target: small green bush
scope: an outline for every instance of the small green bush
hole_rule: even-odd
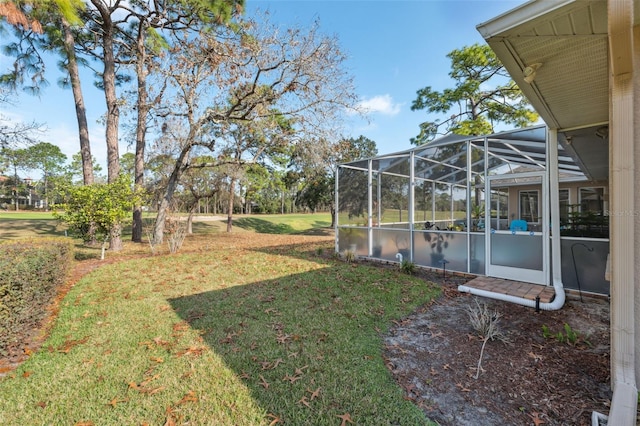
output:
[[[564,332],[560,331],[556,333],[552,332],[548,326],[544,325],[542,327],[543,337],[546,339],[554,339],[561,343],[567,343],[573,346],[576,346],[582,343],[588,346],[592,346],[591,345],[587,337],[582,335],[577,332],[566,322],[564,325]]]
[[[399,267],[402,272],[411,275],[415,274],[416,270],[416,265],[415,263],[408,260],[403,259]]]
[[[0,244],[0,302],[0,354],[6,354],[9,346],[17,341],[19,335],[24,331],[37,325],[44,318],[47,306],[55,296],[57,288],[64,283],[73,254],[73,246],[70,240],[64,239],[41,239],[37,240],[26,240]]]

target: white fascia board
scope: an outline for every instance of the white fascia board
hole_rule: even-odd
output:
[[[476,27],[485,40],[503,33],[507,31],[555,10],[576,2],[576,0],[532,0],[524,4],[502,14],[488,21],[477,25]]]

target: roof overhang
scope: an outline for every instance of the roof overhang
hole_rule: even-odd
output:
[[[582,167],[585,174],[594,180],[606,180],[608,176],[608,134],[607,129],[609,117],[607,2],[602,0],[533,0],[480,25],[477,28],[535,109],[550,128],[557,129],[560,135],[560,141]]]

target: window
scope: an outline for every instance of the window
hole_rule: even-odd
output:
[[[579,196],[580,208],[581,212],[590,212],[602,215],[604,211],[604,187],[584,187],[579,189]]]
[[[519,215],[520,219],[525,220],[529,223],[539,223],[540,219],[539,200],[539,192],[536,190],[528,190],[524,191],[519,191],[519,199],[520,203],[519,208]]]
[[[571,210],[570,205],[571,207],[570,200],[569,189],[559,189],[559,212],[560,224],[564,224],[568,223],[569,219],[569,214]]]
[[[509,229],[508,217],[509,195],[508,188],[492,188],[490,198],[491,228],[498,229]]]

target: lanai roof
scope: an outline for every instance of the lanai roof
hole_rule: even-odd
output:
[[[607,2],[600,0],[533,0],[477,26],[479,31],[548,126],[558,130],[560,142],[591,180],[606,180],[608,176],[608,41]]]
[[[406,159],[413,153],[416,159],[414,173],[417,179],[463,185],[467,177],[466,141],[470,142],[472,146],[482,149],[487,142],[489,150],[488,158],[489,162],[488,169],[489,173],[501,167],[501,173],[510,173],[517,169],[525,168],[543,170],[546,166],[545,142],[546,138],[546,126],[524,128],[485,136],[468,136],[451,134],[411,149],[344,164],[343,166],[364,170],[368,169],[368,161],[372,159],[372,167],[374,171],[409,177],[409,167]],[[558,144],[558,155],[559,172],[564,180],[585,180],[586,178],[579,165],[566,151],[563,146]],[[483,163],[484,155],[473,157],[471,169],[474,174],[484,175]]]

